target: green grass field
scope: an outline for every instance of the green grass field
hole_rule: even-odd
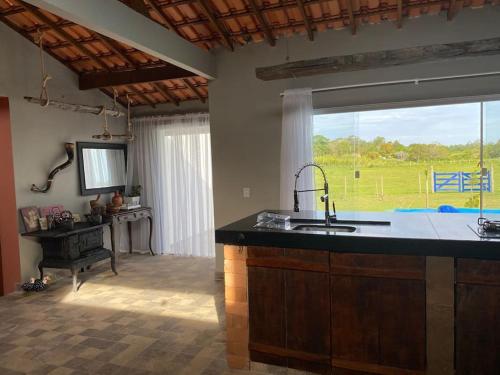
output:
[[[330,195],[334,197],[337,210],[342,211],[356,210],[367,211],[385,211],[397,208],[436,208],[441,205],[446,204],[458,207],[467,207],[467,202],[475,195],[477,200],[478,193],[432,192],[431,168],[436,172],[454,172],[459,171],[470,172],[479,170],[477,162],[463,160],[420,163],[392,160],[384,160],[362,164],[357,167],[345,163],[340,165],[326,161],[320,157],[315,161],[325,168],[330,187]],[[493,192],[484,194],[484,208],[500,208],[500,159],[493,159],[485,162],[484,166],[489,169],[493,168]],[[322,186],[322,179],[318,170],[315,177],[317,187]],[[354,179],[354,170],[360,170],[360,179]],[[426,191],[426,171],[429,171],[428,184],[428,195]],[[318,197],[317,202],[318,209],[322,209],[322,204]],[[499,191],[495,191],[497,186]]]

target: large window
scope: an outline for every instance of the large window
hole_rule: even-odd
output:
[[[425,210],[437,211],[477,212],[480,204],[480,191],[483,187],[483,204],[486,209],[500,208],[500,195],[495,190],[500,180],[500,101],[471,103],[363,111],[346,113],[316,114],[314,120],[314,157],[316,162],[325,168],[338,210],[384,211],[388,210],[409,211]],[[481,127],[483,131],[484,152],[482,177],[480,166]],[[316,183],[319,187],[321,182],[317,173]],[[480,113],[483,106],[483,119]]]

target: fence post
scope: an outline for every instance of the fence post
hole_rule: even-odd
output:
[[[435,193],[435,186],[434,169],[432,165],[431,166],[431,181],[432,193]]]
[[[490,172],[489,174],[490,176],[491,192],[494,192],[494,172],[493,163],[491,163],[490,168]]]

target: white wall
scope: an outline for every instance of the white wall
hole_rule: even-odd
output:
[[[103,118],[94,115],[63,111],[49,107],[45,108],[25,102],[23,96],[38,96],[40,92],[40,77],[39,54],[37,48],[17,33],[0,23],[0,96],[8,96],[10,103],[17,205],[18,208],[32,205],[42,206],[60,203],[73,212],[84,214],[89,212],[88,202],[92,197],[80,197],[77,164],[76,157],[74,164],[56,176],[52,189],[46,194],[30,192],[30,184],[44,185],[48,174],[55,166],[65,161],[64,142],[91,141],[91,135],[101,132]],[[83,92],[78,90],[77,76],[57,61],[46,55],[46,65],[48,73],[54,78],[49,81],[49,91],[51,99],[93,105],[111,105],[109,98],[97,90]],[[36,266],[41,258],[41,248],[35,240],[20,238],[20,252],[22,281],[37,275]],[[124,129],[125,119],[110,120],[110,127],[113,132],[122,133]]]
[[[274,209],[279,207],[279,178],[281,123],[281,99],[279,95],[284,89],[304,87],[320,88],[339,85],[477,72],[498,71],[500,66],[500,56],[492,56],[347,73],[332,74],[265,82],[255,78],[255,68],[283,63],[291,61],[365,52],[496,37],[500,37],[500,7],[488,6],[482,9],[461,11],[452,22],[446,21],[446,13],[405,21],[403,28],[398,30],[393,22],[361,27],[353,37],[348,29],[317,34],[314,42],[309,42],[305,36],[299,36],[286,40],[279,40],[274,48],[264,43],[248,45],[232,53],[222,50],[217,53],[217,79],[209,82],[214,184],[215,223],[218,227],[262,209]],[[390,102],[394,101],[439,98],[500,93],[500,77],[419,84],[416,88],[414,85],[364,89],[314,94],[313,99],[315,108]],[[245,200],[242,196],[242,187],[251,187],[251,198]],[[222,257],[218,247],[217,271],[222,271]]]

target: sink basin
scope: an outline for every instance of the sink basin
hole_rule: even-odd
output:
[[[353,226],[339,225],[334,225],[328,226],[322,225],[306,224],[304,225],[299,225],[293,228],[293,230],[310,231],[334,232],[354,232],[357,228]]]

